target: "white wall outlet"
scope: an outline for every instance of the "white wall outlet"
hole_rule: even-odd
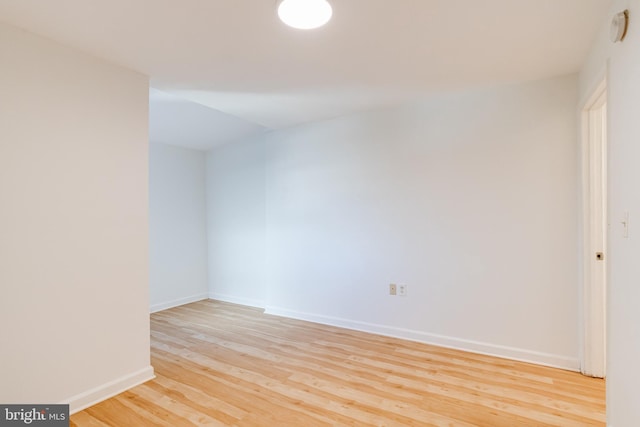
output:
[[[389,287],[389,294],[392,295],[397,295],[397,285],[395,284],[390,284]]]
[[[407,285],[401,284],[397,286],[398,294],[400,296],[406,296],[407,294]]]

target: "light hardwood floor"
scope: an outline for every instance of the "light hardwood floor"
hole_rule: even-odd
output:
[[[156,313],[151,316],[152,344],[151,352],[157,378],[72,416],[71,426],[271,426],[476,426],[497,427],[536,426],[605,426],[605,381],[585,377],[575,373],[332,327],[266,315],[257,309],[209,300]]]

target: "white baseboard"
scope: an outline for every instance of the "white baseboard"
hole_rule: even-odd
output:
[[[252,299],[240,297],[233,296],[225,294],[215,293],[217,292],[211,292],[208,296],[210,299],[242,305],[258,308],[265,309],[265,302],[261,300]]]
[[[574,358],[522,349],[433,334],[419,331],[357,321],[347,319],[301,312],[271,306],[267,306],[264,313],[268,314],[291,318],[366,332],[397,338],[400,338],[432,345],[514,360],[579,372],[580,363],[578,358]]]
[[[153,313],[164,310],[183,305],[198,301],[204,300],[209,298],[208,293],[202,293],[182,298],[158,304],[154,304],[150,306],[150,312]]]
[[[70,405],[70,413],[73,414],[114,396],[154,378],[155,378],[153,366],[149,366],[138,371],[114,380],[74,396],[60,403]]]

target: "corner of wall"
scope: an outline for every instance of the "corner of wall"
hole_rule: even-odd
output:
[[[70,413],[73,414],[96,404],[112,397],[136,386],[144,383],[155,378],[154,369],[151,365],[140,370],[121,377],[107,383],[71,397],[60,403],[66,404],[70,404]]]

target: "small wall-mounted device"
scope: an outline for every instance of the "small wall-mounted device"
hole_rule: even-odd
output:
[[[628,26],[629,20],[629,10],[625,10],[617,14],[613,18],[611,24],[610,31],[610,35],[611,41],[615,43],[618,42],[623,41],[627,33]]]

